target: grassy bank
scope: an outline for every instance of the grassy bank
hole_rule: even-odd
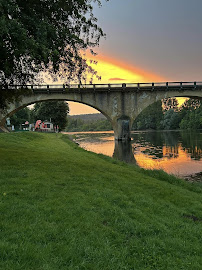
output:
[[[161,172],[149,172],[114,160],[110,158],[84,151],[68,140],[65,135],[55,134],[14,133],[12,134],[0,134],[0,210],[1,214],[0,227],[0,269],[8,270],[29,269],[27,270],[67,269],[74,270],[79,269],[106,270],[173,269],[194,269],[199,270],[202,266],[202,187],[178,180]]]

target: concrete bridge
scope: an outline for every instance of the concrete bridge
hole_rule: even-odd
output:
[[[6,111],[0,110],[0,126],[3,130],[6,122],[6,118],[11,116],[19,110],[31,104],[44,101],[57,100],[73,101],[82,103],[90,106],[96,109],[106,116],[113,126],[115,139],[120,140],[130,140],[130,134],[131,126],[136,117],[148,106],[157,101],[165,98],[174,97],[202,98],[202,82],[168,82],[166,83],[149,83],[119,84],[99,84],[81,85],[77,84],[65,85],[28,85],[24,86],[12,85],[8,87],[8,91],[17,91],[20,89],[25,88],[27,94],[23,94],[19,99],[12,103],[9,103]]]

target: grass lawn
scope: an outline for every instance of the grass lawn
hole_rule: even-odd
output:
[[[45,270],[49,269],[60,270],[64,269],[77,270],[116,270],[173,269],[198,270],[202,269],[202,186],[188,183],[159,171],[148,171],[114,160],[110,158],[85,151],[69,141],[67,135],[57,134],[40,134],[27,132],[27,133],[0,134],[0,211],[1,215],[0,224],[0,269],[5,270]]]

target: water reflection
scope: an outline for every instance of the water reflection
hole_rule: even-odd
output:
[[[136,164],[136,162],[133,151],[132,150],[132,146],[130,141],[125,141],[123,142],[119,141],[115,141],[115,146],[114,150],[113,157],[119,160],[124,161],[128,163]]]
[[[160,130],[159,132],[145,132],[137,133],[133,134],[133,141],[134,155],[139,166],[149,169],[162,169],[167,172],[174,174],[178,176],[185,176],[201,172],[202,170],[202,133],[198,132],[174,131],[165,132]]]
[[[114,142],[113,134],[107,133],[98,134],[90,133],[77,133],[76,136],[80,146],[88,150],[98,153],[100,153],[120,159],[130,163],[135,163],[141,167],[149,169],[162,169],[167,172],[183,177],[185,176],[202,172],[202,132],[176,131],[170,131],[168,132],[162,131],[156,132],[134,132],[132,135],[132,142],[128,143]]]

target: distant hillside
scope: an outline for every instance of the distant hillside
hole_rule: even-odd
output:
[[[75,119],[79,119],[84,121],[85,122],[90,122],[100,120],[106,120],[106,118],[103,114],[99,113],[95,114],[90,114],[74,115],[70,116],[69,114],[68,118]]]
[[[65,131],[70,132],[91,131],[105,131],[112,130],[112,127],[110,121],[108,121],[108,119],[100,113],[96,114],[92,114],[78,115],[68,116],[68,119]]]

